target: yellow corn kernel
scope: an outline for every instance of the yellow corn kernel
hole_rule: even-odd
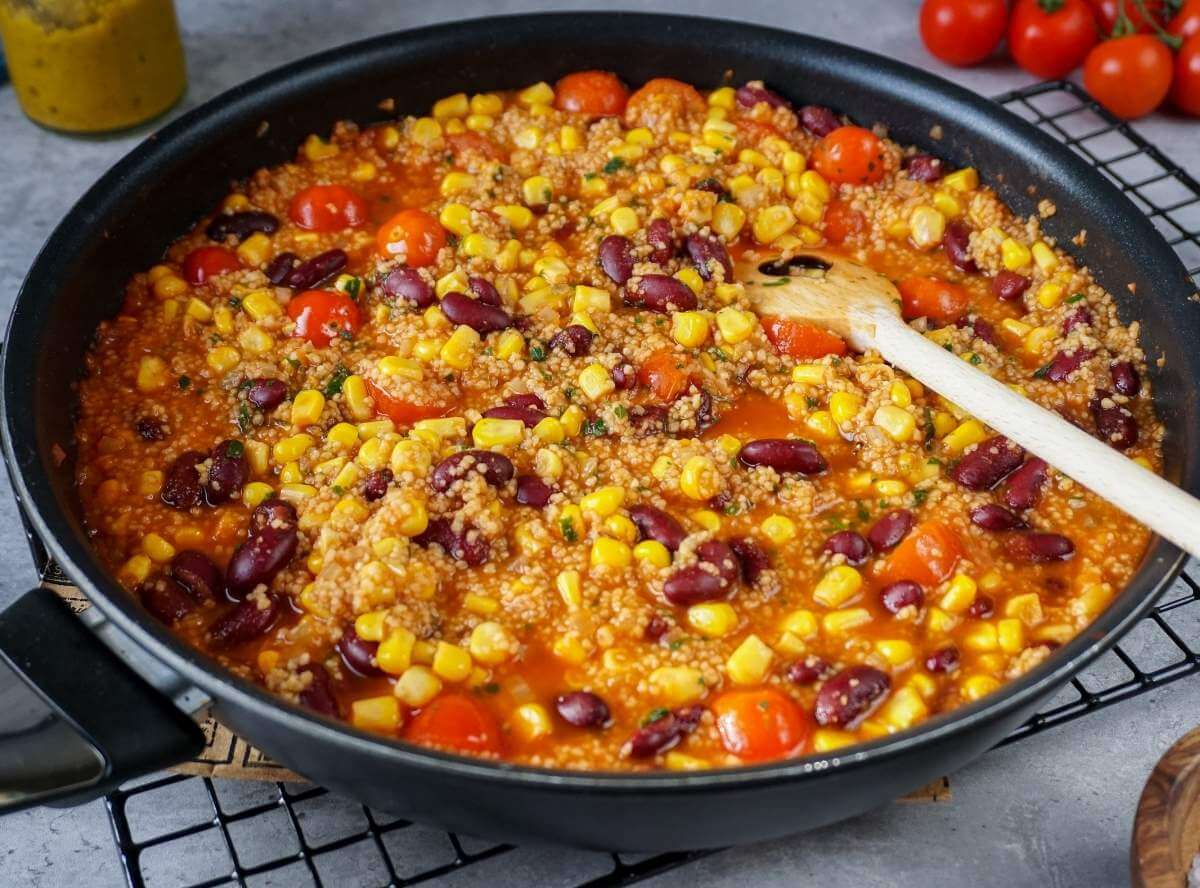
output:
[[[441,360],[449,366],[458,369],[465,369],[473,363],[475,358],[475,352],[481,341],[481,335],[473,329],[464,325],[459,325],[441,348],[439,354]]]
[[[465,680],[470,673],[472,666],[472,660],[470,654],[464,649],[456,645],[443,641],[439,641],[436,646],[432,661],[432,670],[441,678],[449,682],[460,682]]]
[[[812,169],[802,172],[800,183],[802,193],[811,196],[821,204],[827,204],[831,198],[831,192],[828,184],[821,174]]]
[[[585,285],[576,285],[574,292],[574,298],[572,304],[572,311],[577,313],[596,314],[608,314],[611,310],[611,294],[606,290]]]
[[[186,303],[185,312],[186,316],[202,323],[206,323],[213,319],[213,310],[208,304],[195,297],[190,297]]]
[[[810,364],[797,364],[792,371],[792,380],[797,383],[813,385],[820,385],[824,383],[826,378],[826,369],[824,365],[808,363]]]
[[[829,752],[858,742],[857,737],[851,733],[834,729],[820,728],[813,732],[813,751],[817,753]]]
[[[698,348],[707,341],[710,331],[709,321],[703,313],[696,311],[681,311],[674,313],[672,320],[672,336],[676,342],[688,348]]]
[[[244,504],[251,508],[253,508],[274,494],[274,490],[270,485],[263,482],[254,481],[248,484],[243,488],[242,495],[242,500]]]
[[[468,611],[482,615],[488,616],[493,615],[499,611],[499,602],[494,598],[474,593],[467,593],[463,599],[463,607]]]
[[[464,122],[467,129],[476,132],[486,131],[494,126],[495,121],[492,116],[484,114],[471,114],[466,117]]]
[[[580,433],[585,416],[581,408],[576,405],[571,405],[563,411],[559,418],[565,432],[568,437],[575,437]]]
[[[725,666],[729,678],[736,684],[752,685],[762,682],[769,670],[774,654],[771,648],[762,641],[757,635],[751,634],[737,647],[727,660]]]
[[[873,617],[870,611],[864,608],[850,608],[844,610],[834,611],[824,615],[821,622],[822,628],[826,633],[835,635],[851,633],[854,629],[872,622]]]
[[[159,470],[146,470],[141,473],[139,479],[138,492],[145,496],[151,496],[157,494],[161,489],[164,479],[164,473]]]
[[[327,142],[314,134],[310,134],[307,138],[303,145],[303,150],[306,157],[311,161],[317,161],[335,156],[339,153],[338,146]]]
[[[780,204],[763,208],[756,213],[752,223],[752,231],[756,240],[763,244],[769,244],[789,231],[796,221],[795,215],[791,209],[785,205]]]
[[[635,210],[628,207],[619,207],[610,214],[609,221],[611,227],[619,235],[627,236],[636,232],[640,227],[640,221]]]
[[[913,244],[919,249],[927,249],[940,244],[944,236],[945,228],[945,217],[933,207],[923,205],[915,208],[909,217],[910,237]]]
[[[442,689],[441,679],[436,675],[434,671],[423,665],[413,665],[408,668],[398,679],[394,687],[394,695],[409,707],[417,708],[425,705],[435,698]]]
[[[677,750],[672,750],[667,752],[664,758],[664,764],[667,770],[674,771],[696,771],[709,769],[710,764],[703,759],[683,753]]]
[[[1030,592],[1014,596],[1006,602],[1004,612],[1006,616],[1018,618],[1028,626],[1034,626],[1041,622],[1044,618],[1041,602],[1038,594]]]
[[[800,609],[791,612],[786,615],[781,624],[781,629],[803,640],[807,640],[816,637],[818,630],[818,624],[815,616],[811,611]]]
[[[942,215],[949,219],[957,218],[962,212],[962,207],[959,201],[947,191],[939,190],[933,195],[933,205]]]
[[[378,732],[395,732],[401,724],[400,703],[394,695],[361,698],[351,703],[351,722],[357,729]]]
[[[678,706],[697,702],[705,696],[707,690],[701,671],[692,667],[682,666],[664,666],[653,670],[647,678],[650,693],[658,700],[668,706]]]
[[[428,146],[442,137],[442,126],[436,119],[429,117],[422,117],[414,121],[410,133],[413,141],[422,146]]]
[[[889,398],[893,404],[899,407],[909,407],[912,403],[912,393],[905,381],[895,379],[889,387]]]
[[[622,569],[628,567],[633,557],[632,550],[627,543],[604,536],[598,536],[593,543],[590,554],[590,565]]]
[[[770,166],[770,160],[763,154],[755,149],[745,148],[740,151],[738,155],[738,162],[761,168]]]
[[[862,588],[863,580],[859,571],[848,565],[836,565],[828,570],[815,587],[812,596],[816,602],[826,607],[834,608],[839,607],[856,596]]]
[[[382,468],[388,464],[395,441],[384,438],[375,438],[364,441],[354,460],[369,471],[374,471]]]
[[[862,397],[852,392],[839,391],[832,394],[829,399],[829,406],[831,414],[839,427],[846,425],[854,420],[862,406]]]
[[[279,476],[280,481],[286,484],[298,483],[302,482],[304,478],[304,474],[297,462],[290,462],[282,467]]]
[[[576,570],[562,570],[556,577],[555,585],[560,597],[566,606],[570,608],[578,608],[582,603],[582,587],[580,573]]]
[[[170,561],[174,556],[176,551],[174,546],[160,535],[152,532],[142,538],[142,551],[155,562],[162,563]]]
[[[525,424],[520,420],[516,420],[493,418],[482,418],[472,427],[472,439],[477,447],[486,448],[516,445],[523,441]]]
[[[943,177],[942,184],[946,187],[959,192],[966,192],[974,190],[979,187],[979,178],[977,170],[971,166],[950,173]]]
[[[615,390],[615,384],[606,368],[601,364],[593,363],[580,372],[578,379],[578,384],[586,396],[593,401],[599,401]]]
[[[301,433],[277,441],[272,450],[272,456],[278,465],[297,460],[316,443],[312,435]]]
[[[1043,353],[1049,345],[1057,340],[1059,333],[1058,328],[1046,325],[1033,328],[1024,339],[1023,346],[1025,350],[1031,354],[1036,355]]]
[[[1019,653],[1025,646],[1024,624],[1017,618],[1000,619],[997,624],[997,639],[1001,650],[1010,654]]]
[[[466,116],[469,112],[470,108],[468,96],[461,92],[436,101],[432,110],[433,117],[439,120]]]
[[[759,527],[760,532],[776,545],[782,545],[796,537],[797,531],[796,523],[782,514],[772,514],[762,521]]]
[[[602,518],[609,516],[617,512],[624,502],[626,492],[624,487],[618,486],[607,486],[598,489],[584,496],[580,501],[581,508],[586,512],[592,513]]]
[[[392,631],[380,643],[376,653],[377,664],[381,670],[392,675],[401,675],[411,664],[411,658],[413,646],[416,640],[415,635],[407,629],[401,627]]]
[[[961,573],[955,575],[948,584],[947,588],[940,601],[940,606],[943,610],[953,613],[964,613],[974,602],[977,595],[977,583],[970,577]]]
[[[1058,266],[1059,262],[1058,258],[1052,249],[1043,241],[1038,241],[1031,247],[1032,260],[1036,263],[1043,273],[1048,275],[1054,271]]]
[[[978,652],[985,652],[997,650],[998,645],[997,629],[993,623],[982,622],[966,630],[961,637],[961,645],[968,650]]]
[[[476,233],[472,233],[464,237],[461,243],[460,248],[463,254],[469,257],[491,260],[495,259],[499,252],[500,245],[495,239]]]
[[[166,266],[156,266],[148,276],[152,285],[153,292],[157,298],[164,299],[182,296],[188,289],[187,282]]]
[[[374,407],[367,390],[365,381],[362,376],[354,374],[349,376],[343,381],[342,394],[347,407],[352,417],[357,420],[365,421],[374,417]]]
[[[606,534],[631,545],[637,540],[638,530],[632,521],[624,515],[617,514],[610,516],[604,520],[603,526]]]
[[[550,85],[543,81],[525,88],[517,94],[517,101],[526,107],[539,104],[548,105],[553,102],[555,95]]]
[[[894,730],[903,730],[912,726],[926,717],[929,711],[927,705],[918,692],[910,688],[904,687],[899,689],[891,696],[878,713],[877,718]]]
[[[359,615],[356,619],[354,625],[356,635],[363,640],[380,642],[384,637],[384,628],[386,615],[386,611],[374,611]]]
[[[727,635],[737,627],[738,619],[736,612],[730,604],[723,602],[713,602],[694,605],[688,608],[687,617],[690,626],[703,636],[710,638],[718,638]]]
[[[536,703],[527,703],[516,707],[512,713],[509,724],[512,731],[521,741],[530,742],[548,736],[553,733],[553,723],[545,707]]]
[[[964,697],[970,701],[977,700],[999,688],[1000,681],[990,675],[980,674],[967,677],[962,683],[961,690]]]
[[[902,443],[909,440],[915,430],[916,424],[915,419],[911,413],[893,404],[888,404],[878,408],[873,417],[873,424],[885,431],[892,440]]]
[[[708,509],[697,509],[690,512],[688,517],[702,528],[707,531],[715,533],[720,529],[721,523],[721,518],[715,511]]]
[[[1018,271],[1028,266],[1032,259],[1031,251],[1025,246],[1012,238],[1006,238],[1001,244],[1001,260],[1005,268],[1010,271]]]
[[[147,555],[139,554],[131,557],[123,564],[118,573],[118,578],[127,586],[137,586],[144,582],[149,575],[152,565],[151,559]]]
[[[669,566],[671,562],[671,555],[669,550],[661,543],[655,540],[644,540],[633,547],[634,557],[656,568],[664,568]]]
[[[694,500],[702,501],[707,500],[719,493],[723,485],[720,474],[714,461],[706,456],[693,456],[687,460],[681,471],[679,482],[679,489],[686,496]]]
[[[727,241],[735,240],[746,223],[746,212],[735,203],[723,202],[717,204],[713,211],[711,225],[714,231]]]
[[[588,656],[587,651],[578,637],[573,634],[566,634],[557,638],[552,646],[552,651],[557,658],[571,664],[578,665],[584,662]]]
[[[140,359],[136,377],[136,385],[139,391],[146,392],[156,391],[165,387],[170,382],[170,375],[168,366],[164,360],[155,356],[145,356]]]
[[[325,407],[325,397],[321,392],[311,389],[306,389],[298,393],[293,400],[290,417],[292,425],[301,428],[318,423]],[[353,434],[357,439],[357,429]]]
[[[953,454],[961,453],[968,447],[982,442],[987,437],[986,428],[977,420],[970,419],[960,424],[943,438],[943,445],[947,451]]]
[[[821,440],[830,441],[838,440],[840,436],[831,414],[829,411],[821,410],[809,414],[804,420],[805,427],[813,436]]]
[[[476,181],[473,175],[458,171],[452,171],[443,176],[438,189],[443,197],[448,197],[458,194],[473,192],[476,188]]]
[[[805,641],[792,633],[784,631],[779,637],[773,646],[775,650],[789,657],[800,657],[807,653],[808,647]]]
[[[256,325],[252,325],[243,330],[237,339],[245,352],[254,355],[265,354],[273,350],[275,343],[273,338],[261,328]]]
[[[1049,309],[1055,308],[1062,302],[1066,295],[1065,289],[1062,285],[1052,282],[1046,282],[1039,287],[1036,296],[1037,302],[1042,308]]]
[[[915,656],[915,646],[907,640],[899,639],[883,639],[876,642],[875,649],[893,666],[899,667],[911,662]]]
[[[732,134],[712,129],[706,129],[702,134],[702,138],[703,144],[709,148],[714,149],[711,155],[718,151],[724,154],[732,152],[736,147],[736,139]]]
[[[242,299],[242,307],[251,318],[258,320],[281,315],[282,309],[272,293],[264,289],[256,289],[246,294]]]
[[[553,192],[551,183],[546,177],[538,175],[527,178],[522,185],[522,195],[526,206],[539,206],[548,204],[552,200]]]
[[[719,310],[716,315],[717,327],[726,343],[737,344],[749,338],[758,327],[758,317],[751,312],[742,310],[732,306],[728,306]],[[676,319],[681,314],[677,312]]]
[[[873,487],[876,493],[885,498],[896,498],[904,495],[908,490],[908,486],[905,482],[895,479],[880,479],[874,483]]]
[[[517,651],[517,643],[502,625],[492,621],[486,621],[477,625],[471,633],[468,648],[473,659],[485,665],[497,665],[506,661]]]

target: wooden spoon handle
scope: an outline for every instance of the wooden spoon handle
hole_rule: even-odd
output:
[[[1122,510],[1193,556],[1200,557],[1200,501],[1055,414],[974,368],[908,326],[898,317],[889,313],[875,318],[874,344],[886,360],[913,375],[918,380]]]

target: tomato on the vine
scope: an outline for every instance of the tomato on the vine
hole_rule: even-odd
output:
[[[1187,0],[1165,28],[1171,35],[1186,40],[1197,34],[1200,34],[1200,0]]]
[[[1096,19],[1086,0],[1018,0],[1011,16],[1008,35],[1010,51],[1015,61],[1028,72],[1047,79],[1061,78],[1079,66],[1098,39]]]
[[[1164,26],[1167,18],[1167,4],[1162,0],[1142,0],[1141,4],[1134,0],[1088,0],[1102,34],[1107,35],[1130,33],[1153,33],[1156,25]],[[1117,26],[1121,19],[1122,13],[1128,22],[1128,31],[1118,32]]]
[[[1180,111],[1193,116],[1200,116],[1200,30],[1184,42],[1176,57],[1173,83],[1170,94],[1171,101]]]
[[[930,53],[940,60],[950,65],[965,66],[976,64],[991,55],[1004,36],[1008,17],[1004,0],[924,0],[920,13],[919,25],[922,41]]]
[[[1083,77],[1084,85],[1091,96],[1113,114],[1124,119],[1131,119],[1147,115],[1162,103],[1171,87],[1173,62],[1171,52],[1158,37],[1145,34],[1133,34],[1105,41],[1094,48],[1089,54],[1084,66]]]

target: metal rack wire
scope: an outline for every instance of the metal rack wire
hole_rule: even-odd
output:
[[[106,800],[120,860],[130,887],[157,886],[412,884],[435,881],[457,885],[486,884],[504,878],[525,883],[594,886],[626,885],[689,863],[715,851],[633,856],[498,844],[436,830],[376,812],[317,787],[162,775],[122,787]],[[996,101],[1058,138],[1103,172],[1147,215],[1182,258],[1194,280],[1200,279],[1200,184],[1127,125],[1112,118],[1071,83],[1044,83],[1000,96]],[[1200,607],[1188,607],[1200,601],[1200,565],[1193,563],[1146,619],[1115,648],[1066,687],[1053,701],[1003,742],[1010,743],[1200,671]]]

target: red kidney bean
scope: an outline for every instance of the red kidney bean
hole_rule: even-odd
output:
[[[212,624],[208,632],[210,644],[215,648],[224,648],[242,644],[262,636],[269,630],[277,618],[280,608],[278,599],[271,595],[265,595],[266,607],[260,607],[257,598],[246,598]]]
[[[995,604],[993,599],[989,596],[982,594],[978,594],[967,610],[967,615],[973,618],[982,619],[990,618],[995,613]]]
[[[876,552],[885,552],[898,545],[911,530],[914,524],[914,517],[912,512],[906,509],[898,509],[887,512],[874,522],[867,535],[868,541]]]
[[[1021,464],[1024,457],[1024,450],[1003,436],[998,435],[984,441],[962,457],[950,472],[951,478],[961,485],[972,490],[989,490]]]
[[[794,684],[802,686],[810,685],[821,679],[825,678],[832,674],[833,668],[828,662],[815,655],[808,655],[802,660],[798,660],[790,664],[785,671],[786,678]]]
[[[958,667],[960,659],[959,650],[953,645],[948,645],[930,654],[925,661],[925,667],[929,672],[937,674],[954,672]]]
[[[143,440],[149,442],[162,441],[166,436],[164,422],[155,417],[149,416],[143,416],[136,421],[135,429],[139,437]]]
[[[665,599],[672,604],[686,607],[694,604],[726,598],[731,586],[731,581],[719,573],[714,574],[700,565],[692,565],[677,570],[665,581],[663,590]]]
[[[483,417],[488,418],[519,420],[527,427],[532,428],[548,415],[543,412],[535,409],[506,405],[490,408],[483,413]]]
[[[1070,559],[1074,552],[1074,544],[1068,537],[1059,534],[1038,532],[1030,532],[1008,538],[1006,545],[1006,552],[1012,559],[1032,563],[1045,563]]]
[[[445,492],[459,479],[466,477],[468,473],[477,472],[482,474],[487,484],[493,487],[503,487],[513,478],[515,470],[511,461],[501,454],[480,450],[468,450],[452,454],[438,463],[431,476],[431,485],[439,492]]]
[[[629,511],[630,517],[644,539],[656,540],[672,552],[677,550],[687,535],[677,520],[666,512],[650,505],[641,504],[632,507]]]
[[[180,586],[161,577],[158,577],[143,584],[138,590],[143,606],[163,624],[172,625],[192,611],[197,603]]]
[[[305,672],[312,676],[309,685],[298,694],[299,703],[309,709],[332,718],[337,718],[340,714],[339,707],[331,677],[323,665],[310,663],[300,668],[297,672]]]
[[[285,281],[299,260],[298,256],[291,252],[284,252],[277,255],[265,268],[264,274],[272,284],[279,286],[283,285]]]
[[[311,289],[328,278],[340,272],[347,266],[348,256],[343,250],[335,248],[319,254],[293,267],[284,279],[283,284],[298,290],[306,290]]]
[[[1000,301],[1017,301],[1022,297],[1031,284],[1031,279],[1012,271],[1002,270],[993,277],[991,285],[992,292]]]
[[[827,554],[844,556],[848,564],[857,565],[864,563],[871,554],[871,547],[868,541],[860,534],[854,531],[846,530],[835,533],[826,540],[823,549]]]
[[[709,540],[699,545],[696,550],[698,559],[715,567],[722,578],[729,583],[734,583],[740,576],[740,563],[734,551],[728,543],[716,540]]]
[[[725,246],[721,241],[715,238],[691,234],[685,240],[685,248],[697,271],[704,280],[711,280],[714,276],[714,271],[712,263],[717,262],[724,271],[724,281],[729,282],[733,280],[733,268],[731,259]]]
[[[1120,394],[1133,398],[1139,394],[1141,387],[1140,376],[1132,363],[1128,361],[1118,361],[1111,364],[1110,373],[1114,390]]]
[[[978,267],[969,252],[970,229],[961,222],[953,221],[946,225],[942,244],[947,257],[955,268],[967,273],[978,273]]]
[[[628,390],[637,386],[637,376],[636,369],[630,363],[622,363],[615,367],[611,373],[612,378],[618,390]]]
[[[456,532],[450,519],[443,517],[430,519],[428,527],[423,533],[413,538],[414,543],[424,547],[437,543],[450,557],[464,562],[469,566],[477,566],[486,562],[490,556],[490,545],[487,539],[471,526],[467,526],[461,531]]]
[[[579,324],[571,324],[559,331],[550,339],[548,344],[551,349],[557,349],[573,357],[580,357],[588,354],[594,335],[589,329]]]
[[[281,380],[274,378],[260,377],[253,380],[246,392],[247,400],[264,412],[272,411],[287,398],[287,387]]]
[[[511,316],[504,310],[481,302],[458,292],[448,292],[441,300],[441,310],[451,322],[470,327],[482,335],[507,328],[512,325]]]
[[[364,499],[368,502],[376,501],[384,497],[394,478],[393,472],[387,468],[382,468],[369,473],[362,483],[362,492]]]
[[[698,725],[703,713],[703,707],[695,705],[678,709],[674,712],[669,712],[644,725],[631,735],[625,746],[626,753],[633,758],[648,758],[671,749],[685,736],[693,731]]]
[[[833,725],[844,728],[852,729],[873,712],[890,690],[890,678],[883,671],[864,665],[859,665],[846,668],[825,682],[818,692],[814,707],[814,717],[818,724],[825,726]]]
[[[1032,509],[1040,499],[1042,489],[1048,478],[1049,465],[1039,457],[1032,457],[1009,476],[1004,496],[1005,503],[1010,508],[1016,510]]]
[[[743,581],[749,585],[753,585],[765,570],[770,567],[770,561],[766,552],[756,543],[751,539],[742,537],[729,540],[729,544],[739,561]]]
[[[605,728],[613,721],[609,708],[602,698],[593,693],[585,691],[575,691],[558,696],[555,701],[555,708],[561,718],[569,724],[581,728]]]
[[[1138,441],[1138,423],[1132,413],[1124,406],[1115,402],[1110,392],[1103,390],[1097,390],[1089,405],[1090,410],[1100,439],[1119,450],[1126,450]]]
[[[351,626],[345,629],[341,638],[335,648],[345,664],[352,672],[365,677],[375,677],[382,676],[383,672],[379,668],[375,659],[378,646],[378,642],[367,641],[360,638]]]
[[[468,287],[478,302],[498,308],[504,306],[501,297],[497,289],[490,281],[478,276],[471,276],[468,280]]]
[[[790,103],[780,95],[767,88],[759,81],[752,81],[738,88],[735,94],[736,102],[744,108],[751,108],[760,103],[764,103],[773,108],[791,108]]]
[[[298,516],[294,507],[285,501],[275,498],[264,501],[257,506],[251,516],[249,530],[250,535],[256,533],[265,527],[271,527],[278,530],[296,529],[298,522]]]
[[[507,396],[504,400],[505,405],[512,407],[541,411],[545,411],[546,407],[545,403],[542,398],[535,393],[530,392],[526,393],[515,393]]]
[[[988,531],[999,532],[1027,528],[1026,522],[1018,516],[1002,506],[994,504],[977,505],[969,510],[969,516],[972,523]]]
[[[196,600],[216,600],[224,591],[224,582],[220,571],[212,561],[203,553],[193,550],[185,550],[179,552],[173,557],[168,569],[169,576]]]
[[[716,422],[713,412],[713,399],[710,393],[706,390],[701,389],[700,394],[700,401],[695,413],[695,419],[698,431],[702,432]]]
[[[205,496],[209,505],[219,505],[239,496],[249,476],[249,464],[245,454],[244,443],[236,440],[226,440],[215,446],[212,452],[205,487]]]
[[[800,121],[803,127],[817,137],[822,137],[839,128],[842,124],[832,110],[826,107],[817,105],[806,105],[800,109]]]
[[[1047,380],[1055,382],[1065,381],[1088,360],[1095,354],[1094,350],[1078,348],[1071,352],[1059,351],[1049,363],[1041,375]]]
[[[625,290],[626,300],[630,304],[643,307],[650,311],[661,313],[667,313],[673,310],[694,310],[698,304],[695,294],[686,284],[674,277],[663,274],[644,274]]]
[[[213,241],[224,241],[227,236],[232,235],[240,242],[256,232],[272,235],[278,228],[278,219],[272,214],[261,211],[246,211],[220,215],[213,220],[206,229],[206,236]]]
[[[291,559],[298,545],[298,534],[294,528],[281,529],[268,525],[251,534],[234,552],[226,568],[226,585],[230,594],[236,598],[246,594],[260,584],[268,586]]]
[[[522,475],[517,477],[516,488],[516,501],[520,504],[539,509],[546,508],[553,493],[553,489],[536,475]]]
[[[665,433],[669,416],[668,408],[660,405],[633,405],[629,411],[629,419],[638,430],[640,435],[645,436]]]
[[[975,337],[989,344],[998,349],[1000,348],[1000,344],[995,332],[994,326],[988,321],[981,317],[975,317],[971,323],[972,330]]]
[[[657,641],[663,637],[670,629],[670,625],[666,619],[659,615],[655,614],[649,619],[643,633],[643,637],[650,641]]]
[[[902,580],[886,585],[880,592],[880,600],[884,608],[893,614],[897,614],[907,607],[921,607],[924,602],[924,592],[921,586],[914,581]]]
[[[1064,336],[1077,326],[1092,326],[1094,322],[1093,314],[1088,307],[1084,306],[1074,310],[1064,318],[1062,329]]]
[[[382,281],[382,289],[387,296],[395,300],[403,300],[418,309],[425,309],[434,303],[436,299],[434,288],[423,278],[417,269],[406,267],[393,269]]]
[[[908,159],[905,167],[909,178],[913,180],[928,183],[939,181],[944,176],[945,164],[941,159],[928,154],[918,154]]]
[[[189,450],[179,455],[168,469],[161,490],[160,497],[165,504],[175,509],[186,510],[199,506],[203,501],[204,494],[200,479],[200,474],[196,466],[208,459],[202,452]]]
[[[628,238],[619,235],[609,235],[600,242],[598,255],[601,267],[607,276],[618,285],[624,285],[632,275],[635,263],[632,251],[632,245]]]
[[[825,471],[827,467],[826,461],[811,443],[792,439],[760,439],[747,443],[740,451],[738,457],[742,464],[750,467],[767,466],[781,473],[798,473],[806,475],[814,475]]]
[[[649,256],[650,261],[660,265],[666,265],[675,255],[678,249],[673,227],[667,219],[659,218],[651,221],[646,228],[646,240],[651,249]]]

